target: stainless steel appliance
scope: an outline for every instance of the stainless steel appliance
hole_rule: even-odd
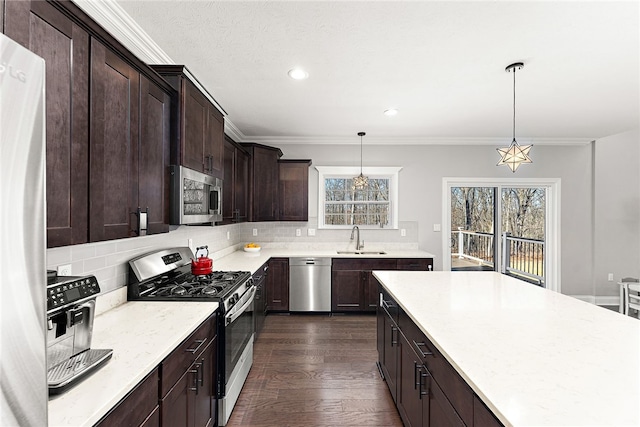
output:
[[[331,312],[331,258],[316,258],[309,257],[305,258],[289,258],[290,279],[289,298],[289,305],[290,311],[307,312]]]
[[[256,289],[250,272],[236,271],[228,272],[214,271],[209,274],[193,274],[190,265],[194,255],[189,247],[178,247],[151,252],[129,261],[128,300],[165,301],[217,301],[221,304],[218,328],[219,345],[217,376],[214,380],[217,385],[218,409],[218,426],[226,425],[253,362],[254,318],[254,300]]]
[[[222,220],[222,180],[182,166],[171,165],[170,169],[171,179],[170,189],[171,199],[171,224],[193,224],[212,223]]]
[[[46,323],[45,210],[45,126],[44,99],[45,63],[42,59],[0,33],[0,169],[2,176],[0,180],[0,209],[1,245],[0,267],[4,273],[0,277],[0,390],[0,425],[47,426],[47,383],[45,327]]]
[[[110,359],[113,353],[113,349],[92,349],[91,345],[95,306],[95,300],[100,291],[98,283],[95,276],[76,277],[68,276],[58,276],[47,285],[47,368],[48,386],[50,395],[58,394],[82,380],[101,366]]]

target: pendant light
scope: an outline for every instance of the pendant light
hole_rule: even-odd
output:
[[[503,148],[497,148],[497,150],[500,154],[501,158],[497,165],[507,165],[514,173],[522,163],[533,163],[529,156],[532,145],[520,146],[516,140],[515,136],[516,120],[516,87],[515,78],[516,70],[522,69],[524,65],[521,61],[507,66],[505,70],[507,72],[513,72],[514,81],[513,84],[513,139],[509,147]]]
[[[358,132],[358,137],[359,135],[361,140],[360,145],[360,174],[353,178],[353,188],[360,190],[364,189],[368,184],[368,177],[364,176],[362,172],[362,151],[363,137],[367,134],[364,132]]]

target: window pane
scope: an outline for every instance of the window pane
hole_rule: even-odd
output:
[[[344,226],[359,225],[368,226],[385,225],[389,224],[390,202],[390,178],[370,178],[367,186],[362,189],[354,189],[352,177],[325,177],[324,225],[340,225]]]

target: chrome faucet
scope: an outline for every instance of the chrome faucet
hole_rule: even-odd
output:
[[[356,232],[357,241],[356,242],[356,250],[359,250],[363,248],[365,244],[361,244],[360,239],[360,235],[359,228],[357,225],[352,228],[350,239],[352,242],[354,239],[354,232]]]

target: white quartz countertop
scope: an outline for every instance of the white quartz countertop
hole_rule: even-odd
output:
[[[434,344],[498,418],[507,426],[640,426],[640,321],[600,307],[493,272],[373,272],[398,303]]]
[[[113,349],[113,356],[108,362],[79,384],[64,393],[49,400],[48,408],[49,426],[92,426],[98,421],[161,362],[165,357],[218,308],[218,302],[155,302],[129,302],[95,317],[93,333],[92,348],[101,349],[108,348]]]
[[[213,261],[213,269],[221,271],[237,271],[239,270],[255,272],[270,258],[315,257],[342,258],[350,258],[354,259],[363,258],[367,259],[374,258],[434,258],[434,254],[419,250],[388,250],[382,249],[386,254],[367,254],[363,255],[345,254],[337,254],[338,250],[318,249],[294,249],[272,248],[262,248],[259,252],[255,253],[251,252],[237,251],[221,258]],[[375,251],[376,249],[366,248],[367,251]]]

